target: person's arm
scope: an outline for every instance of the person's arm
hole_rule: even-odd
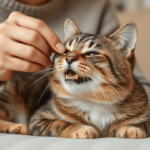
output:
[[[6,21],[0,24],[0,81],[5,81],[9,80],[12,76],[14,71],[32,72],[39,71],[50,65],[50,60],[49,58],[52,52],[64,53],[65,49],[65,48],[56,34],[42,21],[25,15],[20,13],[21,12],[13,12]]]

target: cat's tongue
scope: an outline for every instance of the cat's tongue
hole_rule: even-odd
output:
[[[72,79],[76,80],[79,79],[79,75],[75,74],[73,71],[69,70],[68,74],[66,74],[66,79]]]

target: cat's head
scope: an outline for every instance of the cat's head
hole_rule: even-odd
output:
[[[125,25],[120,28],[115,32],[108,37],[99,35],[81,33],[79,29],[72,20],[66,19],[64,28],[65,34],[65,44],[66,50],[64,54],[56,54],[53,64],[57,70],[54,79],[53,86],[55,91],[59,93],[62,91],[69,94],[76,95],[82,95],[90,97],[94,99],[99,99],[104,100],[109,102],[115,100],[115,101],[124,97],[128,95],[133,85],[133,79],[132,72],[135,62],[133,53],[137,39],[137,29],[135,23],[129,23]]]

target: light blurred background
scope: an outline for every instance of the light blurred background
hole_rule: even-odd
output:
[[[136,23],[138,28],[138,39],[136,47],[135,52],[136,57],[141,70],[142,70],[148,80],[150,81],[150,0],[112,0],[112,3],[114,7],[114,9],[119,20],[121,25],[125,24],[130,21],[132,21]]]

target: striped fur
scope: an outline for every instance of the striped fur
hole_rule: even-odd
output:
[[[109,37],[97,35],[81,33],[72,20],[66,20],[65,25],[65,41],[66,52],[63,54],[56,54],[51,67],[50,66],[49,78],[43,78],[32,87],[26,88],[41,76],[38,76],[27,79],[28,75],[15,74],[11,80],[7,82],[3,92],[0,95],[0,131],[2,132],[24,134],[30,134],[42,136],[62,137],[69,138],[91,138],[106,137],[133,138],[144,138],[150,135],[150,125],[148,100],[144,90],[132,73],[135,65],[134,51],[137,38],[137,30],[135,24],[129,23],[121,28],[111,35]],[[36,104],[41,96],[48,84],[48,92],[45,92],[36,108]]]

